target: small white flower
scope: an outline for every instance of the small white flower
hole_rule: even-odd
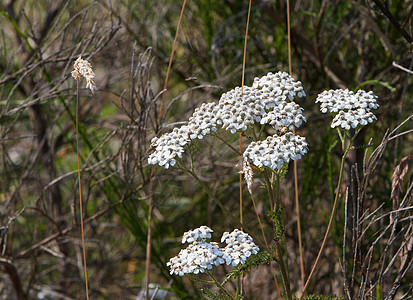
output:
[[[86,88],[89,88],[93,94],[95,89],[96,90],[98,89],[97,88],[94,81],[95,74],[94,73],[91,65],[88,61],[84,60],[80,57],[75,61],[74,65],[74,69],[71,73],[72,77],[76,80],[80,80],[83,76],[85,78],[87,83]]]

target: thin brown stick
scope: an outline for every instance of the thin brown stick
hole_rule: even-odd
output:
[[[305,273],[303,253],[302,242],[301,224],[300,217],[299,199],[298,194],[298,181],[297,162],[295,159],[293,164],[294,174],[294,179],[295,199],[296,207],[297,223],[297,227],[299,246],[300,265],[301,273],[301,277],[303,286],[305,282]],[[292,66],[291,43],[291,35],[290,12],[290,5],[289,0],[287,0],[287,22],[288,44],[288,51],[289,73],[292,77]],[[295,130],[294,128],[293,134],[295,134]]]
[[[186,0],[184,0],[181,11],[178,23],[174,40],[171,52],[168,68],[164,85],[163,89],[165,90],[167,87],[167,85],[171,68],[172,63],[176,45],[176,43],[179,32],[181,22],[186,3]],[[165,93],[162,94],[162,95],[159,113],[158,116],[158,127],[159,127],[161,120],[164,101],[164,97]]]
[[[251,6],[252,4],[252,0],[250,0],[249,3],[248,13],[247,18],[246,29],[244,41],[243,62],[242,74],[241,93],[241,98],[243,95],[244,83],[245,79],[245,75],[246,55],[247,45],[248,33],[250,17]],[[242,205],[243,207],[242,190],[242,174],[240,173],[240,221],[241,225],[243,222]],[[241,154],[242,152],[242,134],[240,133],[239,146],[239,150]],[[243,275],[242,273],[241,280],[241,292],[243,289]]]
[[[85,241],[84,237],[83,214],[82,196],[81,181],[81,170],[80,166],[79,147],[79,135],[78,131],[79,119],[79,80],[76,80],[77,84],[77,88],[76,109],[76,134],[77,152],[78,174],[78,182],[80,210],[81,231],[82,241],[83,256],[84,264],[85,286],[86,290],[86,299],[88,300],[89,299],[88,290],[88,284],[87,267],[86,258]]]
[[[251,10],[252,0],[250,0],[249,3],[249,7],[248,11],[246,29],[244,43],[243,63],[242,76],[241,90],[243,96],[243,91],[245,75],[246,54],[247,42],[249,25],[250,15]]]

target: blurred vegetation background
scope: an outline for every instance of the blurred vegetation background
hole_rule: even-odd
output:
[[[248,1],[228,0],[194,0],[186,3],[167,89],[162,92],[182,1],[80,0],[2,0],[0,17],[0,299],[85,299],[78,205],[75,123],[76,83],[70,75],[74,60],[80,55],[92,63],[99,90],[93,95],[86,89],[81,90],[80,135],[87,260],[91,299],[138,299],[144,285],[146,244],[149,196],[153,195],[154,204],[152,233],[151,282],[168,291],[167,299],[199,299],[203,297],[188,279],[169,275],[166,262],[178,253],[183,232],[201,225],[212,226],[217,236],[236,227],[197,184],[182,172],[156,167],[153,175],[147,161],[151,138],[169,131],[186,120],[201,103],[218,100],[221,94],[241,84],[242,60]],[[341,154],[336,132],[328,127],[332,118],[320,113],[313,100],[325,89],[340,88],[373,90],[379,97],[378,120],[364,129],[346,163],[347,168],[342,190],[344,199],[349,186],[347,201],[343,200],[320,267],[308,293],[328,295],[337,294],[349,299],[399,299],[404,295],[411,295],[412,269],[412,178],[412,96],[413,42],[411,1],[330,1],[291,1],[292,76],[303,83],[308,96],[301,103],[308,121],[298,134],[307,138],[309,153],[298,163],[299,189],[305,268],[307,276],[317,254],[330,214]],[[288,71],[286,1],[256,1],[252,5],[246,60],[246,85],[252,84],[253,78],[271,72]],[[232,212],[239,211],[239,158],[233,156],[222,142],[206,138],[193,147],[195,171]],[[293,291],[298,295],[301,289],[293,175],[290,169],[281,189],[286,218],[286,257]],[[276,299],[277,295],[268,265],[246,276],[245,289],[249,299]],[[266,213],[269,205],[265,191],[256,183],[253,193],[267,233],[271,237],[272,228]],[[258,221],[245,188],[244,221],[259,234]],[[156,123],[162,96],[165,101],[160,127]],[[393,130],[409,117],[399,129]]]

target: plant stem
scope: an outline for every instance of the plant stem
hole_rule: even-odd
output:
[[[323,239],[320,249],[315,262],[304,287],[301,295],[299,299],[302,299],[314,274],[325,246],[327,238],[331,230],[331,226],[337,210],[338,204],[339,193],[342,182],[342,177],[344,170],[345,159],[359,131],[359,129],[350,140],[348,145],[343,154],[341,162],[339,175],[338,184],[336,189],[336,193],[331,214],[326,232]],[[339,133],[342,144],[345,145],[346,138],[344,137]]]
[[[182,22],[182,19],[186,3],[187,0],[184,0],[178,22],[173,44],[170,58],[168,67],[165,81],[163,90],[166,90],[170,72],[174,55],[175,50],[181,22]],[[162,114],[163,110],[164,98],[165,93],[162,94],[162,95],[160,107],[158,116],[157,125],[159,126],[161,123]]]
[[[216,280],[211,271],[207,270],[206,271],[206,275],[207,273],[217,287],[226,295],[232,299],[236,300],[235,299],[220,283]]]
[[[278,258],[278,264],[279,264],[282,277],[284,285],[284,288],[286,292],[288,300],[292,300],[292,297],[288,275],[286,270],[282,255],[282,250],[279,242],[277,237],[276,228],[274,228],[275,234],[274,243],[275,241],[276,250],[276,254]],[[269,178],[267,173],[263,172],[267,187],[268,194],[270,199],[270,203],[271,203],[275,206],[272,206],[273,212],[275,212],[279,207],[280,203],[274,199],[272,186]],[[279,178],[277,178],[277,181],[279,181]]]
[[[88,290],[88,285],[87,266],[86,259],[85,240],[84,236],[83,215],[82,195],[81,182],[81,175],[79,151],[79,136],[78,132],[79,132],[78,128],[79,124],[79,80],[76,80],[77,84],[77,88],[76,109],[76,134],[77,152],[78,174],[78,185],[80,202],[80,214],[81,228],[82,246],[83,252],[84,268],[85,278],[86,298],[87,300],[89,299]]]
[[[152,213],[153,207],[152,203],[153,193],[153,182],[154,168],[151,169],[151,170],[149,194],[149,204],[148,219],[147,240],[146,254],[145,271],[146,269],[145,276],[145,299],[148,300],[149,298],[149,293],[150,273],[151,251],[151,247],[152,233],[151,229],[152,217]]]

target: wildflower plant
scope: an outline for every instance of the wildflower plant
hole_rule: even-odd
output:
[[[285,72],[270,73],[260,78],[255,78],[252,86],[237,87],[221,95],[219,102],[204,103],[196,109],[186,124],[158,137],[154,137],[151,142],[152,151],[148,159],[149,164],[158,165],[167,169],[171,167],[186,171],[198,182],[233,221],[238,223],[236,218],[198,177],[192,165],[187,167],[183,158],[186,151],[191,155],[191,144],[209,135],[222,141],[242,159],[242,172],[246,179],[248,190],[252,195],[254,174],[262,176],[269,195],[270,217],[274,224],[275,250],[261,243],[272,257],[277,253],[286,292],[290,296],[288,277],[282,259],[280,241],[282,237],[283,228],[281,199],[274,189],[278,189],[288,167],[290,161],[297,160],[307,153],[308,147],[305,138],[295,134],[294,129],[299,128],[306,120],[303,114],[303,109],[293,100],[302,98],[306,95],[301,83]],[[179,275],[209,272],[213,267],[223,263],[234,266],[244,265],[251,255],[258,253],[258,248],[252,240],[251,236],[241,231],[236,230],[231,233],[225,233],[222,240],[228,244],[225,248],[219,249],[216,244],[206,243],[205,239],[209,238],[209,229],[199,228],[184,234],[183,242],[193,242],[188,248],[181,250],[180,254],[168,263],[171,269],[171,274]],[[222,135],[222,130],[234,134],[240,134],[250,142],[242,152],[237,150]],[[250,235],[252,230],[243,226]],[[204,257],[200,261],[197,257]]]
[[[316,259],[303,290],[302,295],[304,294],[310,282],[315,271],[322,253],[334,219],[337,211],[339,195],[339,188],[341,187],[345,160],[349,151],[353,149],[353,143],[362,128],[378,118],[370,111],[379,107],[377,103],[377,97],[372,91],[368,92],[359,89],[356,93],[347,89],[338,89],[323,92],[317,96],[316,103],[320,103],[320,109],[322,113],[329,113],[333,115],[333,120],[331,124],[331,128],[336,128],[342,144],[343,155],[342,156],[338,182],[331,214],[325,235]]]
[[[280,269],[287,298],[292,299],[287,270],[283,261],[281,244],[284,232],[283,213],[279,191],[281,182],[287,170],[289,162],[301,159],[308,152],[308,145],[305,138],[295,134],[295,129],[300,127],[306,120],[303,114],[303,110],[294,100],[306,97],[302,84],[284,72],[274,73],[270,73],[260,78],[255,78],[252,86],[238,87],[222,94],[218,102],[205,103],[196,109],[186,124],[158,137],[154,137],[151,142],[152,151],[148,159],[149,164],[162,166],[166,169],[173,168],[184,170],[195,179],[234,222],[239,222],[232,214],[201,180],[194,169],[191,148],[192,144],[208,135],[217,138],[222,141],[241,158],[242,164],[241,172],[246,180],[249,193],[253,194],[254,174],[263,178],[268,194],[270,208],[268,214],[273,224],[275,248],[260,243],[266,250],[270,257],[275,257]],[[226,248],[219,248],[217,243],[205,241],[211,237],[212,230],[205,226],[185,233],[182,242],[190,242],[189,246],[169,261],[170,273],[176,275],[207,273],[229,299],[235,299],[244,293],[237,290],[235,298],[213,277],[211,270],[223,263],[234,266],[245,265],[249,257],[258,253],[259,249],[252,240],[251,236],[241,231],[235,230],[231,233],[224,233],[222,241],[227,243]],[[326,91],[317,96],[316,103],[320,103],[322,113],[330,112],[333,116],[331,127],[337,129],[343,148],[343,155],[338,183],[338,188],[341,184],[345,158],[352,147],[354,140],[362,127],[377,119],[371,110],[379,108],[374,93],[361,90],[354,92],[342,89]],[[240,134],[250,142],[243,151],[237,151],[220,133],[223,129],[233,134]],[[303,294],[311,279],[323,250],[336,212],[339,192],[337,187],[335,199],[330,219],[319,254],[305,285]],[[183,157],[186,151],[191,154],[191,167],[186,166]],[[247,232],[251,234],[251,229],[244,227]]]

